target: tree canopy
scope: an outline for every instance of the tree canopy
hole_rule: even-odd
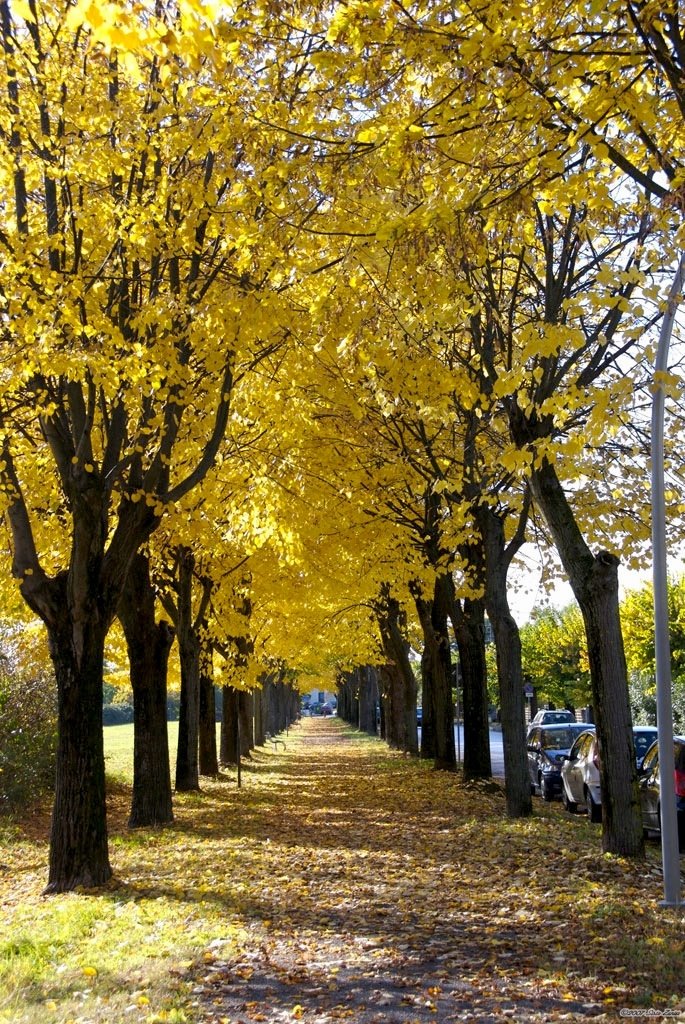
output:
[[[273,664],[285,664],[309,680],[385,658],[377,611],[380,599],[396,601],[406,641],[435,633],[438,598],[489,602],[500,644],[512,625],[506,598],[508,564],[524,538],[531,506],[556,545],[581,607],[598,725],[628,767],[633,763],[620,737],[626,722],[611,719],[626,677],[618,619],[617,560],[644,558],[649,524],[644,411],[654,385],[681,401],[680,370],[652,377],[653,333],[683,240],[683,40],[680,5],[671,2],[546,5],[358,2],[335,6],[187,1],[107,3],[0,0],[2,51],[0,118],[0,510],[7,528],[2,608],[16,607],[16,590],[47,627],[60,697],[62,767],[77,761],[74,725],[79,716],[88,737],[97,731],[106,638],[137,555],[144,550],[161,595],[182,550],[203,579],[201,628],[230,666],[229,637],[242,641],[234,681],[249,687]],[[96,737],[81,764],[94,781],[81,821],[84,858],[90,827],[100,836],[100,863],[86,880],[107,878],[102,744]],[[498,648],[502,694],[513,694],[512,721],[520,717],[519,668]],[[52,887],[73,885],[73,877],[55,854]],[[682,537],[682,501],[672,502],[671,536]],[[675,485],[682,477],[676,445],[669,465]]]

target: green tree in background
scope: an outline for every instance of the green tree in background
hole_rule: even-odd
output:
[[[627,595],[621,606],[621,617],[630,682],[630,697],[634,724],[651,724],[655,723],[656,707],[653,592],[651,582]],[[669,580],[668,591],[674,729],[682,733],[685,729],[685,576]]]
[[[590,679],[584,628],[581,613],[576,605],[570,605],[560,610],[553,608],[534,609],[530,621],[521,629],[522,655],[524,671],[536,688],[538,701],[545,702],[561,707],[580,707],[590,704]]]

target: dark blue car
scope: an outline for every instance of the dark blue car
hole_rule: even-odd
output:
[[[595,726],[585,723],[568,722],[561,724],[554,724],[534,726],[529,730],[527,740],[528,762],[531,785],[531,792],[535,793],[538,788],[544,801],[549,801],[561,796],[561,768],[563,761],[563,756],[568,754],[579,733],[589,730],[593,730]]]

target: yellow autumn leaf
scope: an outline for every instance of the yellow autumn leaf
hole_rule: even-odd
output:
[[[18,16],[29,22],[35,22],[35,18],[29,4],[24,0],[12,0],[12,4],[11,7],[13,15]]]

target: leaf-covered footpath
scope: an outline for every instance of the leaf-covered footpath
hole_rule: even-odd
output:
[[[95,920],[102,905],[117,914],[146,916],[147,934],[127,955],[130,978],[123,971],[117,983],[131,992],[119,1005],[114,996],[115,980],[106,981],[107,928],[95,964],[91,946],[82,949],[80,1005],[64,1002],[66,966],[25,995],[36,1015],[16,1013],[15,1020],[83,1024],[128,1021],[138,1024],[244,1024],[300,1020],[314,1024],[417,1024],[421,1022],[618,1020],[623,1009],[685,1021],[685,966],[682,916],[662,907],[658,844],[648,843],[648,860],[640,865],[602,854],[599,832],[583,819],[536,800],[532,819],[507,821],[502,791],[495,782],[465,786],[459,774],[436,773],[424,763],[388,752],[384,744],[354,732],[336,719],[306,719],[285,737],[285,747],[258,751],[245,769],[240,791],[232,780],[203,781],[203,793],[180,799],[174,827],[162,832],[135,832],[135,843],[113,824],[117,881],[93,894],[73,894],[47,903],[58,911],[68,901],[86,901]],[[37,866],[35,859],[0,875],[4,910],[17,918],[22,902],[36,900]],[[170,938],[172,915],[179,938]],[[179,940],[185,926],[189,947]]]

